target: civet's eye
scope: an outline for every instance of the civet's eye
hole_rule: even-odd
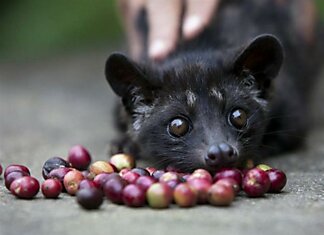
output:
[[[188,133],[190,129],[190,124],[188,120],[182,117],[177,117],[173,119],[169,122],[168,129],[169,134],[175,137],[181,137]]]
[[[229,115],[229,121],[231,125],[238,129],[242,129],[247,123],[247,115],[245,111],[242,109],[239,108],[232,110],[230,114]]]

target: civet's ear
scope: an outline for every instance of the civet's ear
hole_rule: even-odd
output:
[[[151,85],[138,65],[134,62],[129,59],[124,55],[119,53],[113,53],[108,57],[105,67],[105,72],[106,78],[111,87],[116,94],[121,97],[128,95],[131,90],[136,87],[144,91],[149,90]]]
[[[264,34],[266,35],[261,35],[255,38],[244,47],[240,52],[236,58],[234,64],[234,69],[237,73],[241,73],[243,71],[247,71],[253,75],[257,80],[271,80],[276,77],[280,70],[281,66],[283,62],[283,48],[281,43],[274,35]]]

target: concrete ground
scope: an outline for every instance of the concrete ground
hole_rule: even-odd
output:
[[[35,200],[18,200],[3,187],[3,178],[0,178],[0,235],[35,234],[156,234],[257,234],[309,234],[324,234],[324,144],[324,109],[322,105],[324,97],[324,81],[321,81],[314,96],[313,119],[313,129],[310,134],[306,149],[272,159],[265,160],[265,162],[284,170],[288,176],[288,183],[283,193],[271,195],[258,199],[250,199],[240,195],[230,208],[219,208],[208,206],[199,206],[189,209],[180,209],[175,206],[167,210],[155,210],[148,208],[133,209],[122,206],[118,206],[105,202],[99,211],[85,211],[78,206],[73,197],[63,195],[57,200],[45,200],[39,192]],[[4,166],[13,163],[23,164],[29,166],[33,175],[41,180],[41,168],[44,161],[55,155],[66,157],[68,148],[77,143],[85,145],[92,152],[94,160],[106,160],[107,144],[114,134],[111,122],[111,110],[114,97],[106,84],[103,74],[103,66],[108,52],[96,52],[82,55],[25,63],[0,63],[0,163]]]

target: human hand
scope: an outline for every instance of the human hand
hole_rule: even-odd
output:
[[[202,1],[198,0],[120,0],[119,2],[124,20],[127,36],[128,34],[130,48],[130,52],[133,58],[138,59],[144,49],[142,41],[144,40],[134,25],[137,16],[141,9],[145,8],[147,12],[148,22],[150,30],[148,37],[148,57],[154,60],[162,60],[167,56],[175,49],[180,36],[181,36],[186,40],[190,40],[199,34],[210,22],[221,0],[206,0]]]

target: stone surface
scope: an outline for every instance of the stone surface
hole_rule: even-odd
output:
[[[132,209],[111,204],[106,201],[99,211],[85,211],[78,206],[74,197],[63,195],[57,200],[46,199],[39,193],[35,200],[19,200],[9,194],[3,185],[3,178],[0,177],[0,235],[29,234],[147,234],[212,234],[295,234],[322,234],[324,227],[324,133],[323,119],[324,115],[323,100],[324,79],[322,79],[314,95],[313,128],[310,134],[306,148],[296,152],[263,161],[283,170],[288,174],[288,183],[283,193],[269,195],[259,199],[250,199],[241,194],[230,208],[219,208],[208,206],[199,206],[188,209],[181,209],[175,206],[167,210],[155,210],[148,208]],[[91,54],[45,60],[45,61],[18,63],[0,63],[0,161],[3,166],[13,163],[23,164],[30,167],[32,175],[41,180],[41,167],[44,161],[53,156],[66,157],[68,149],[75,144],[82,144],[90,150],[94,160],[107,160],[107,144],[115,134],[111,123],[112,105],[115,99],[102,74],[107,53],[101,52]]]

